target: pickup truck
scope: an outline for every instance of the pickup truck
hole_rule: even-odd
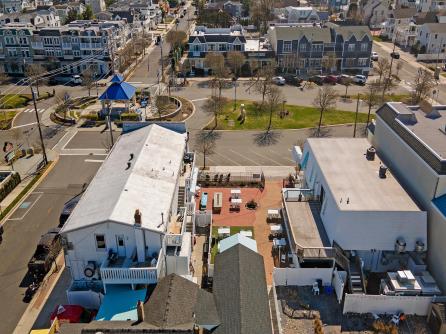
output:
[[[59,228],[55,228],[49,230],[46,234],[42,235],[38,243],[34,254],[28,263],[28,269],[30,273],[37,276],[41,278],[46,275],[51,268],[53,262],[57,256],[61,249],[61,246],[59,233],[60,229]]]

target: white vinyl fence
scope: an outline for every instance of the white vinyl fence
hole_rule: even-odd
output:
[[[402,312],[406,314],[414,314],[424,316],[428,315],[429,307],[434,298],[429,296],[398,296],[376,295],[346,294],[345,297],[343,313],[373,313],[378,314]]]
[[[274,275],[275,284],[278,286],[288,285],[303,286],[311,286],[318,279],[322,279],[324,285],[331,285],[333,269],[331,268],[274,268],[273,277]]]

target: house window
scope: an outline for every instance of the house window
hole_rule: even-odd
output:
[[[358,61],[358,65],[361,66],[366,66],[367,64],[368,59],[366,58],[359,58]]]
[[[312,47],[312,51],[315,52],[322,52],[323,50],[323,45],[321,44],[313,44]]]
[[[226,44],[219,44],[219,51],[226,51]]]
[[[240,44],[236,44],[234,45],[233,46],[233,50],[237,51],[241,51],[241,45]]]
[[[300,51],[305,52],[307,48],[306,45],[307,44],[300,44]]]
[[[346,66],[354,66],[355,64],[355,58],[347,58],[346,61]]]
[[[355,50],[355,44],[348,44],[348,51],[350,52],[354,52]]]
[[[368,50],[368,43],[361,43],[361,51],[364,52]]]
[[[292,52],[292,42],[290,41],[284,41],[283,47],[283,51],[284,53],[288,53]]]
[[[105,235],[99,234],[101,235],[97,234],[99,235],[95,235],[96,242],[96,246],[97,250],[105,250],[106,248]]]

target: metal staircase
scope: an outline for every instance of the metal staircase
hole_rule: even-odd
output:
[[[361,261],[359,257],[357,256],[353,256],[350,261],[349,276],[350,283],[349,281],[350,291],[353,294],[363,294],[367,291],[365,291],[365,287],[362,270],[360,261]]]
[[[178,208],[183,207],[184,207],[185,203],[185,187],[183,186],[179,186],[178,193]]]

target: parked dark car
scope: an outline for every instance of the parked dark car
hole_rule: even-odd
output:
[[[324,83],[331,84],[331,85],[335,85],[337,83],[338,79],[335,75],[327,75],[324,79]]]
[[[65,223],[78,203],[82,195],[82,193],[77,195],[65,203],[62,211],[59,218],[59,223],[58,227],[61,228]]]
[[[283,74],[282,76],[285,80],[286,84],[292,85],[295,86],[300,86],[303,81],[303,79],[302,79],[297,76],[290,74]]]
[[[323,85],[324,81],[324,76],[318,75],[314,75],[316,76],[312,76],[308,78],[308,81],[311,82],[316,83],[318,85]]]
[[[46,275],[51,268],[53,262],[61,250],[61,246],[59,232],[60,228],[55,228],[49,230],[46,234],[42,235],[37,245],[35,252],[32,257],[28,263],[28,268],[29,272],[37,277],[42,278]]]
[[[395,52],[393,52],[390,54],[392,58],[396,59],[400,59],[400,55],[399,53],[394,51]]]

